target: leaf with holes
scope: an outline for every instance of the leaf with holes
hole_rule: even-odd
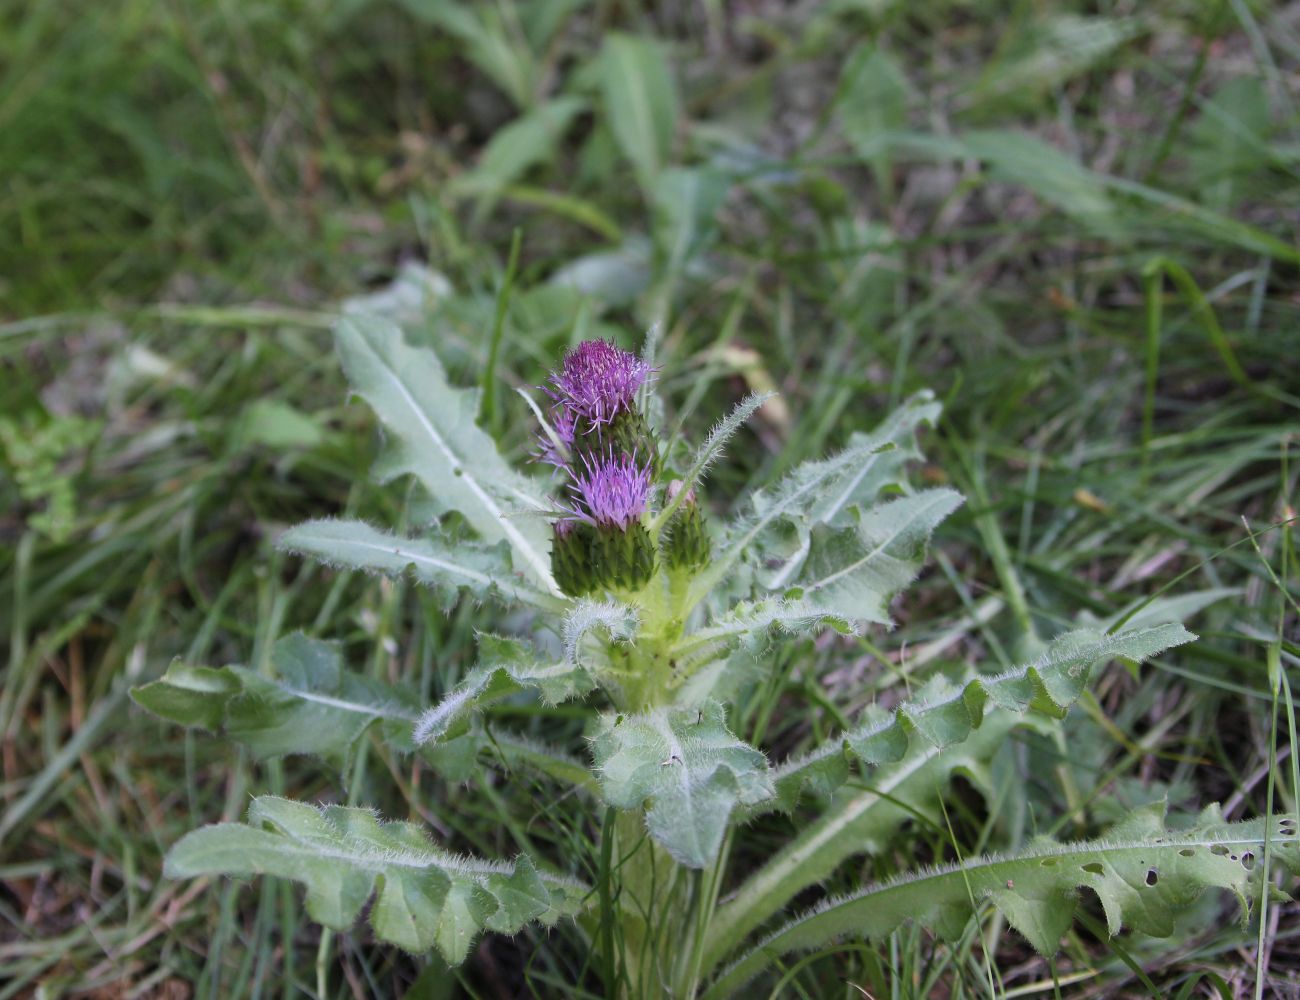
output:
[[[1266,838],[1272,858],[1294,873],[1300,873],[1300,850],[1294,820],[1286,818],[1227,823],[1213,806],[1190,829],[1166,830],[1161,807],[1139,810],[1102,840],[1063,844],[1042,838],[1016,853],[977,858],[911,874],[827,902],[785,925],[721,974],[704,994],[707,999],[729,996],[781,956],[820,947],[844,936],[878,939],[911,922],[918,922],[950,942],[962,937],[973,913],[970,901],[991,903],[1041,954],[1052,955],[1074,917],[1081,889],[1089,889],[1100,901],[1112,936],[1125,927],[1161,938],[1173,932],[1176,916],[1207,888],[1228,889],[1239,899],[1244,922],[1250,901],[1258,895]],[[1290,899],[1269,883],[1274,898]]]
[[[962,776],[991,802],[993,782],[988,763],[1022,729],[1045,731],[1053,724],[1044,718],[994,709],[964,743],[941,750],[933,746],[917,746],[899,761],[875,767],[863,781],[847,782],[850,772],[844,757],[837,761],[838,769],[819,786],[808,780],[803,794],[826,798],[815,817],[799,823],[792,836],[778,847],[721,902],[707,928],[704,947],[703,970],[708,973],[733,953],[749,935],[781,914],[790,901],[813,886],[823,884],[849,857],[878,855],[890,849],[892,839],[905,824],[926,823],[933,831],[945,828],[940,805],[954,776]],[[771,806],[762,803],[740,811],[738,819],[743,822],[748,814]]]
[[[1178,624],[1132,630],[1113,636],[1079,630],[1059,637],[1031,664],[999,675],[973,678],[960,687],[938,676],[892,713],[869,707],[862,722],[844,735],[773,769],[777,796],[741,810],[743,819],[774,808],[791,811],[801,796],[831,797],[821,814],[747,878],[720,909],[706,937],[706,962],[713,965],[800,892],[830,876],[842,862],[879,844],[887,831],[923,811],[939,796],[942,785],[957,771],[986,789],[985,763],[1015,729],[1025,726],[1038,727],[1061,716],[1082,691],[1093,664],[1118,657],[1141,660],[1194,637]],[[871,767],[864,786],[848,784],[854,758]]]

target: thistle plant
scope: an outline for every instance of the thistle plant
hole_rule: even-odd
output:
[[[1109,930],[1169,935],[1177,912],[1206,887],[1230,889],[1243,914],[1277,895],[1271,866],[1300,867],[1295,818],[1283,815],[1229,824],[1214,807],[1169,825],[1161,807],[1137,811],[1102,839],[1067,844],[1044,837],[1006,855],[964,855],[947,868],[905,872],[799,914],[790,904],[862,855],[883,857],[910,818],[941,816],[945,790],[958,772],[987,793],[990,764],[1017,732],[1053,734],[1100,664],[1141,661],[1194,638],[1177,620],[1222,594],[1150,603],[1110,622],[1079,620],[1009,670],[938,674],[886,710],[872,706],[808,750],[774,761],[744,728],[736,707],[773,676],[776,644],[830,630],[847,636],[890,625],[889,606],[920,571],[932,530],[963,502],[951,488],[916,488],[909,479],[920,426],[936,422],[940,406],[923,392],[830,457],[801,464],[770,487],[740,501],[729,519],[707,514],[706,473],[764,397],[745,398],[693,449],[663,433],[653,401],[655,361],[595,340],[568,351],[532,408],[539,421],[537,459],[554,468],[546,481],[511,468],[476,421],[478,394],[451,386],[433,353],[411,347],[389,322],[357,314],[339,324],[336,344],[352,385],[384,422],[391,445],[379,468],[384,479],[410,475],[438,509],[457,512],[476,538],[454,536],[437,522],[406,538],[358,521],[314,520],[286,532],[282,548],[335,566],[410,577],[452,602],[464,598],[525,610],[514,635],[479,634],[478,664],[434,705],[420,705],[412,689],[349,671],[338,645],[297,634],[279,640],[267,670],[174,664],[163,678],[134,690],[136,702],[164,718],[222,733],[262,757],[316,753],[346,772],[363,741],[378,740],[390,753],[418,755],[448,781],[465,782],[487,767],[532,771],[589,804],[582,834],[596,845],[592,865],[536,851],[502,859],[467,858],[414,822],[381,819],[367,808],[256,798],[244,823],[223,823],[188,833],[166,856],[170,877],[274,875],[304,883],[309,915],[329,928],[348,929],[369,903],[369,923],[378,939],[460,964],[482,932],[513,934],[531,922],[569,922],[594,957],[585,973],[604,996],[728,997],[799,953],[845,937],[883,938],[913,921],[952,941],[994,908],[1042,954],[1054,953],[1074,917],[1081,887],[1099,897]],[[525,698],[582,705],[586,741],[551,747],[510,729],[494,705]],[[749,822],[767,812],[795,813],[806,819],[783,847],[758,859],[743,847]]]

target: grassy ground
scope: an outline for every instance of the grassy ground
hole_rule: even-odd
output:
[[[933,386],[948,403],[923,475],[959,486],[969,503],[938,537],[932,567],[888,634],[797,646],[783,675],[792,692],[820,684],[825,705],[778,713],[767,745],[786,752],[893,686],[908,650],[944,634],[953,640],[925,670],[950,662],[1011,663],[1026,635],[1117,609],[1164,586],[1235,590],[1190,624],[1204,638],[1132,676],[1108,671],[1055,747],[1035,747],[1036,778],[992,805],[959,789],[951,817],[963,845],[1019,841],[1061,816],[1066,834],[1092,833],[1138,802],[1165,795],[1178,810],[1220,800],[1233,818],[1295,804],[1285,720],[1267,672],[1270,647],[1289,671],[1300,654],[1294,533],[1246,534],[1293,515],[1300,422],[1300,130],[1300,8],[1261,2],[698,4],[533,3],[454,8],[424,0],[386,3],[0,1],[0,628],[9,649],[0,686],[0,995],[84,996],[509,995],[565,995],[584,962],[575,935],[485,944],[458,973],[369,944],[365,933],[321,937],[291,887],[162,881],[161,853],[187,829],[241,812],[255,791],[352,800],[426,817],[453,846],[499,856],[522,828],[553,857],[591,860],[578,809],[540,786],[507,798],[497,780],[447,788],[374,747],[344,793],[313,760],[255,764],[219,742],[164,727],[127,706],[126,686],[157,676],[171,660],[260,663],[274,637],[296,628],[345,641],[356,669],[417,679],[432,698],[463,672],[491,612],[463,605],[448,613],[412,586],[337,575],[272,551],[280,526],[344,509],[393,524],[409,514],[403,490],[368,482],[376,432],[364,408],[348,404],[327,331],[332,310],[425,262],[448,280],[411,318],[459,378],[480,378],[514,233],[521,241],[497,373],[501,386],[532,384],[571,339],[608,330],[630,345],[654,322],[665,332],[664,392],[693,432],[751,385],[783,393],[716,474],[716,504],[783,471],[776,454],[819,456],[918,386]],[[955,951],[907,931],[874,950],[841,949],[809,963],[787,989],[811,996],[969,996],[1071,995],[1244,996],[1300,990],[1297,908],[1273,906],[1261,937],[1228,921],[1228,900],[1202,899],[1170,945],[1077,929],[1051,964],[993,921]],[[889,866],[940,857],[948,833],[917,825]],[[529,446],[523,405],[504,391],[496,431],[521,456]],[[528,723],[554,741],[579,735],[564,714],[533,713]],[[755,856],[789,819],[754,829]]]

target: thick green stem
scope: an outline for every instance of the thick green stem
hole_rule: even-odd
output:
[[[686,871],[661,847],[647,836],[641,811],[627,811],[619,814],[615,822],[615,875],[618,887],[617,904],[623,973],[618,994],[626,1000],[649,1000],[671,995],[674,977],[673,956],[680,943],[680,932],[687,915],[682,890],[687,882]]]

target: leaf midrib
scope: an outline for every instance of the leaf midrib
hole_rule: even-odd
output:
[[[439,433],[386,359],[367,340],[367,345],[378,360],[385,376],[396,388],[402,400],[411,411],[430,438],[455,469],[460,469],[460,477],[475,495],[484,508],[500,522],[501,531],[510,539],[513,546],[522,554],[553,596],[559,596],[559,591],[550,573],[549,567],[525,537],[504,517],[504,513],[476,478],[471,471]]]

